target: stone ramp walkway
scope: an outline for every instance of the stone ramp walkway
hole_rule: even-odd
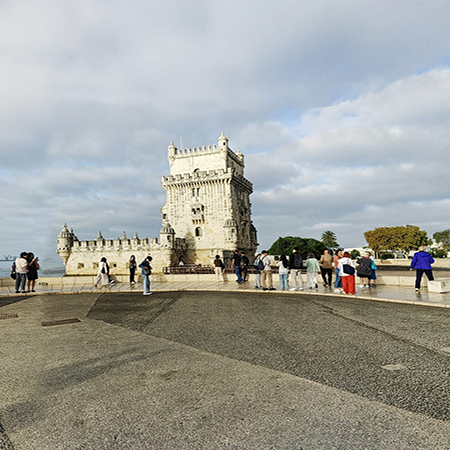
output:
[[[357,288],[356,298],[364,300],[371,300],[441,307],[450,307],[450,293],[429,293],[425,286],[420,293],[416,293],[413,287],[407,286],[380,285],[376,288]],[[151,291],[240,291],[256,291],[252,282],[241,284],[231,281],[221,283],[213,281],[191,282],[151,282]],[[114,283],[106,288],[96,289],[92,284],[61,284],[59,280],[65,279],[57,278],[55,284],[42,285],[36,286],[36,293],[31,294],[87,293],[116,292],[142,292],[142,282],[131,285],[127,283]],[[323,287],[320,283],[317,289],[306,289],[298,292],[280,291],[274,277],[276,290],[286,295],[303,295],[311,293],[330,296],[344,296],[345,294],[334,293],[334,289]],[[0,296],[15,296],[14,288],[2,286],[0,290]],[[270,292],[258,290],[263,296]]]

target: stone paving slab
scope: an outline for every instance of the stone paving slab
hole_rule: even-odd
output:
[[[2,312],[18,314],[18,318],[0,321],[1,350],[0,419],[6,448],[18,450],[189,449],[370,449],[428,449],[447,450],[450,436],[450,423],[393,407],[273,369],[197,349],[193,347],[85,317],[100,298],[98,293],[67,295],[35,295],[2,307]],[[41,322],[78,317],[79,323],[43,328]]]

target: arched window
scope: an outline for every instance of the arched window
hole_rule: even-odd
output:
[[[195,236],[198,237],[202,236],[202,231],[201,227],[197,227],[195,230]]]

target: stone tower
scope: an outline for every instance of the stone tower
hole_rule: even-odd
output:
[[[209,265],[217,253],[229,264],[233,250],[237,248],[247,253],[252,259],[257,247],[256,230],[251,221],[251,210],[250,195],[253,191],[252,184],[244,176],[244,157],[240,150],[233,152],[228,145],[228,140],[223,134],[217,139],[218,144],[190,149],[177,149],[172,141],[168,148],[168,159],[170,167],[170,175],[162,178],[162,185],[166,191],[166,204],[161,208],[162,224],[172,228],[177,237],[185,239],[186,247],[183,258],[185,263]]]

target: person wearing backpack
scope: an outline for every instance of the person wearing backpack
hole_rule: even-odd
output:
[[[303,265],[303,260],[298,247],[295,247],[292,252],[292,253],[289,257],[289,268],[291,276],[291,280],[292,288],[290,288],[290,291],[299,291],[303,289],[303,281],[301,276],[301,272]]]
[[[358,266],[357,271],[357,275],[360,279],[361,285],[358,287],[363,288],[369,288],[369,279],[371,275],[372,271],[372,261],[369,256],[368,252],[363,253],[363,257],[357,260]]]
[[[241,254],[240,254],[238,249],[237,248],[234,252],[232,263],[231,265],[235,272],[237,278],[236,282],[240,284],[244,282],[244,281],[241,275],[241,258],[242,260]]]
[[[269,290],[276,290],[273,286],[272,267],[271,269],[270,261],[268,257],[268,253],[266,249],[262,251],[262,256],[259,264],[260,264],[263,268],[261,272],[261,278],[262,286],[264,291]],[[267,285],[266,283],[267,280]]]
[[[352,295],[356,294],[355,285],[355,275],[356,269],[349,252],[345,252],[338,262],[338,266],[339,274],[342,279],[343,289],[344,294],[352,294]]]
[[[144,261],[141,262],[138,267],[142,269],[141,273],[143,280],[143,295],[151,295],[152,293],[150,289],[150,277],[152,269],[151,262],[153,258],[151,256],[147,256]]]

